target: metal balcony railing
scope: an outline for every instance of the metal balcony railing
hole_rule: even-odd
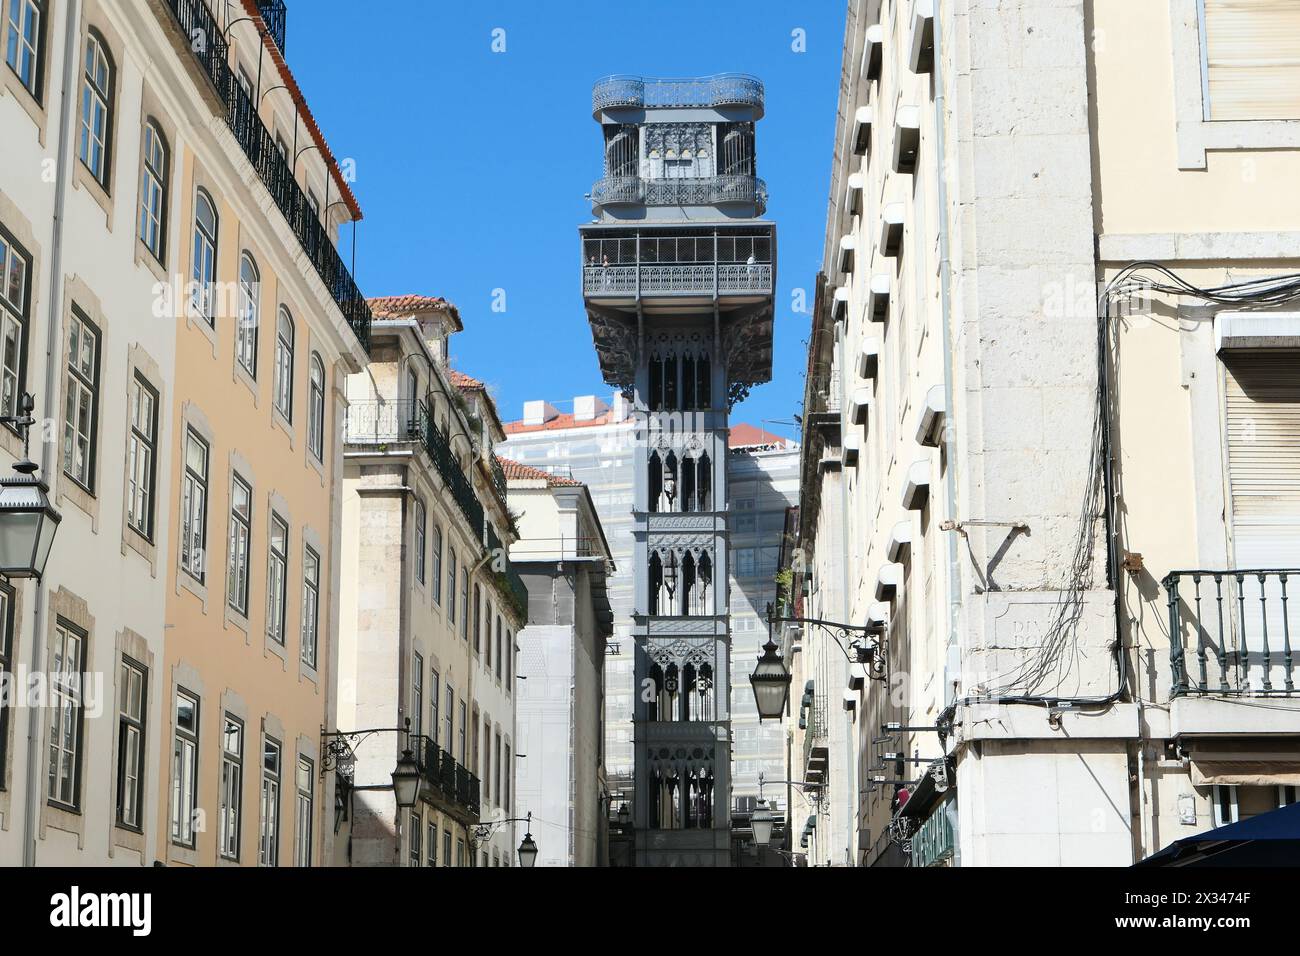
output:
[[[528,591],[491,524],[487,524],[486,529],[489,549],[493,556],[490,565],[492,569],[496,587],[501,596],[512,605],[520,619],[526,619],[528,606]],[[503,562],[503,568],[497,562]]]
[[[805,778],[824,777],[828,752],[827,747],[827,700],[824,694],[814,693],[811,706],[807,707],[805,714],[806,725],[804,729],[804,756]]]
[[[763,180],[754,176],[720,175],[704,178],[647,179],[639,177],[609,177],[599,180],[593,186],[591,196],[594,205],[701,206],[732,204],[755,204],[759,216],[766,211],[767,187]]]
[[[470,483],[452,452],[447,438],[437,427],[423,402],[418,400],[380,401],[353,402],[349,404],[344,431],[344,443],[351,446],[380,446],[414,441],[424,447],[435,467],[450,489],[455,500],[477,538],[481,539],[484,526],[484,511]]]
[[[476,818],[480,810],[479,779],[455,760],[450,753],[441,749],[432,739],[423,736],[420,750],[419,767],[421,775],[428,786],[442,794],[444,798],[457,804]]]
[[[259,12],[269,32],[283,56],[286,52],[286,40],[287,12],[284,0],[258,0],[258,6]]]
[[[733,72],[708,77],[676,79],[661,79],[624,75],[613,75],[598,81],[593,88],[592,107],[594,115],[606,109],[622,107],[681,108],[737,106],[754,108],[761,113],[764,105],[764,90],[762,82],[753,76]]]
[[[238,81],[228,62],[229,44],[204,0],[165,0],[193,53],[226,109],[226,122],[242,150],[253,166],[358,340],[368,352],[370,347],[371,310],[333,244],[317,213],[294,177],[293,171],[258,114],[256,106]],[[276,42],[284,43],[282,31]]]
[[[1162,582],[1167,592],[1170,633],[1170,657],[1174,697],[1193,695],[1262,696],[1295,696],[1295,665],[1292,642],[1300,623],[1300,613],[1291,604],[1291,596],[1300,577],[1300,569],[1230,569],[1216,571],[1194,570],[1170,572]]]

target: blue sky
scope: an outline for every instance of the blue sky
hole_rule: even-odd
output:
[[[568,412],[574,395],[611,392],[601,381],[580,296],[578,226],[592,218],[584,195],[601,172],[601,138],[589,112],[592,81],[612,73],[683,77],[733,71],[756,74],[766,83],[766,117],[758,126],[759,171],[771,191],[767,216],[778,224],[779,285],[773,382],[757,388],[735,414],[736,421],[789,420],[799,409],[810,315],[792,311],[792,290],[806,289],[808,305],[821,256],[844,24],[843,0],[712,0],[596,3],[585,0],[382,0],[367,7],[378,15],[360,17],[354,0],[298,0],[289,4],[287,56],[336,155],[356,161],[356,192],[366,217],[358,226],[357,279],[367,295],[415,293],[442,295],[459,305],[466,329],[453,342],[453,365],[491,384],[504,421],[520,417],[524,400],[544,398]],[[493,52],[493,30],[504,30],[505,53]],[[505,290],[505,312],[492,311],[494,290]],[[793,436],[791,427],[771,425],[771,430]],[[805,52],[793,51],[801,29]]]

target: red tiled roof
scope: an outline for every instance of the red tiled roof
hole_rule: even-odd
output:
[[[508,434],[517,434],[548,430],[556,430],[572,428],[590,427],[612,423],[612,419],[610,411],[586,420],[576,420],[572,413],[563,413],[540,425],[526,424],[521,420],[504,424],[504,431]]]
[[[737,448],[773,445],[784,447],[789,443],[782,437],[745,423],[732,425],[729,432],[728,443],[729,448]]]
[[[548,487],[563,486],[583,486],[583,482],[571,478],[553,474],[509,459],[498,456],[499,461],[508,480],[524,480],[545,481]]]
[[[427,312],[440,311],[446,312],[453,318],[458,331],[464,329],[457,307],[443,297],[408,294],[404,295],[374,297],[367,300],[375,318],[398,318]]]
[[[459,389],[466,390],[478,390],[485,391],[486,387],[485,383],[466,374],[454,369],[449,369],[449,375],[450,381],[453,386]]]
[[[260,15],[257,0],[243,0],[245,15],[251,18],[261,34],[264,47],[271,57],[291,98],[302,113],[305,126],[326,162],[354,221],[364,218],[355,196],[343,175],[313,115],[297,82]]]

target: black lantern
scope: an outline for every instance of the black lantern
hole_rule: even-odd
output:
[[[420,780],[420,769],[411,750],[406,748],[392,773],[392,781],[398,807],[402,809],[409,809],[415,806],[417,799]]]
[[[755,846],[764,847],[768,845],[770,841],[774,823],[774,816],[766,800],[759,800],[751,816],[750,820]]]
[[[767,719],[779,719],[783,716],[788,698],[791,676],[778,652],[778,648],[769,635],[769,640],[763,647],[763,653],[758,659],[756,669],[750,677],[760,721]]]
[[[41,578],[61,517],[48,500],[48,487],[36,474],[38,465],[25,458],[14,465],[15,474],[0,480],[0,574],[13,578]]]
[[[519,846],[517,851],[519,860],[521,867],[528,868],[534,868],[538,851],[536,844],[531,835],[531,832],[526,832],[525,836]]]

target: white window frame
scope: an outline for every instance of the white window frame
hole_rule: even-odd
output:
[[[118,708],[119,718],[116,787],[116,825],[137,831],[141,830],[143,814],[147,735],[148,670],[144,665],[124,655],[119,664]]]
[[[13,416],[18,414],[18,405],[24,389],[26,372],[25,353],[27,342],[31,257],[4,229],[0,227],[0,415]]]
[[[423,501],[417,497],[414,501],[414,568],[416,580],[422,585],[426,583],[426,539],[427,513]]]
[[[320,594],[320,555],[309,545],[304,545],[303,578],[303,605],[301,627],[301,638],[300,659],[303,664],[314,670],[318,667],[319,616]]]
[[[168,147],[158,124],[150,118],[144,125],[142,149],[139,230],[139,239],[160,264],[165,264],[168,179]]]
[[[278,312],[276,339],[276,359],[273,394],[275,407],[288,422],[292,422],[294,349],[295,329],[292,315],[286,307],[281,306]]]
[[[323,463],[324,445],[325,389],[325,377],[324,364],[318,353],[313,352],[311,357],[309,383],[308,449],[316,460]]]
[[[227,605],[246,618],[249,609],[253,500],[252,486],[237,473],[233,473],[230,500],[227,582]]]
[[[6,36],[4,60],[32,96],[39,99],[41,92],[45,3],[41,0],[3,0],[5,8],[3,23]]]
[[[54,645],[50,651],[50,708],[51,714],[47,798],[52,805],[78,810],[80,806],[83,702],[86,634],[60,618],[55,627]]]
[[[93,495],[98,417],[101,339],[99,329],[74,306],[70,316],[66,373],[66,399],[64,421],[64,474]],[[88,357],[85,351],[85,344],[89,341],[93,347]]]
[[[296,762],[296,812],[295,865],[300,868],[312,867],[313,862],[314,790],[315,769],[313,761],[307,757],[299,755]]]
[[[159,394],[140,373],[135,372],[132,381],[131,417],[128,441],[128,473],[127,524],[148,541],[153,541],[158,413]]]
[[[170,835],[172,843],[183,848],[194,849],[197,844],[197,831],[194,824],[198,795],[199,744],[201,725],[200,697],[178,686],[173,702],[173,731]],[[180,720],[181,698],[192,704],[193,728],[183,728]]]
[[[259,840],[259,866],[275,867],[279,865],[280,794],[283,768],[283,747],[281,741],[264,734],[262,759]]]
[[[110,169],[109,156],[112,133],[112,97],[115,69],[106,49],[106,41],[96,32],[88,32],[82,66],[79,149],[79,157],[96,181],[107,189]]]
[[[268,535],[267,632],[269,639],[282,646],[286,645],[288,559],[290,530],[287,521],[273,510]],[[276,539],[282,528],[283,544],[277,548]]]
[[[194,218],[191,305],[198,316],[215,329],[216,320],[215,309],[216,305],[215,282],[219,242],[220,219],[215,202],[205,190],[199,188],[196,192]],[[211,215],[211,225],[205,224],[204,217],[200,213],[205,208]]]
[[[182,543],[180,559],[182,568],[201,584],[205,583],[206,573],[207,508],[211,450],[209,444],[192,428],[187,428],[182,493]],[[190,462],[191,445],[202,451],[202,471],[197,470]]]
[[[240,855],[240,843],[242,827],[242,798],[244,757],[245,725],[243,721],[227,712],[223,718],[218,824],[218,852],[222,859],[238,862]]]
[[[261,286],[260,271],[255,260],[247,250],[241,253],[239,281],[239,312],[236,325],[236,361],[255,382],[257,375],[257,357]]]

